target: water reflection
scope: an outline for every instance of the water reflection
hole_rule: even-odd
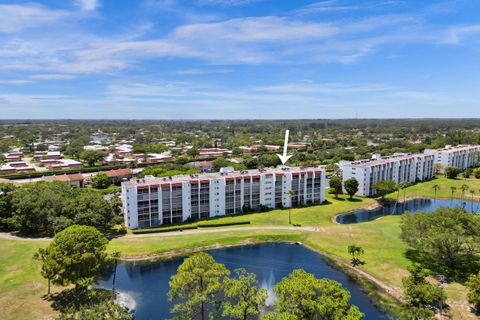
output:
[[[338,281],[352,293],[351,302],[359,307],[362,312],[366,314],[366,319],[388,319],[388,317],[378,310],[371,302],[366,294],[362,292],[359,286],[340,271],[333,268],[318,254],[302,246],[282,243],[264,244],[220,249],[209,251],[218,262],[225,264],[230,271],[242,267],[256,274],[260,286],[269,291],[268,303],[272,304],[275,300],[273,288],[277,282],[295,269],[303,269],[321,278],[328,278]],[[118,263],[116,286],[118,291],[127,295],[122,298],[134,308],[136,319],[168,319],[174,317],[169,313],[172,305],[167,298],[169,288],[168,283],[172,275],[176,273],[178,267],[183,261],[183,257],[166,261],[150,262],[128,262]],[[98,286],[111,289],[112,276],[107,276],[99,282]]]
[[[365,209],[361,209],[345,214],[337,216],[337,222],[343,224],[353,224],[355,223],[371,221],[384,216],[391,215],[400,215],[407,211],[411,213],[420,212],[431,212],[441,207],[464,208],[467,212],[476,213],[480,212],[480,202],[464,201],[460,200],[430,199],[427,198],[423,199],[415,199],[404,202],[388,204],[371,210]]]

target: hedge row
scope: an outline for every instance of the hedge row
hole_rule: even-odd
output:
[[[198,228],[202,228],[217,227],[229,226],[238,225],[246,225],[252,223],[249,221],[237,221],[239,222],[234,222],[216,223],[200,223],[198,224]]]
[[[170,232],[187,230],[196,229],[198,228],[197,225],[192,225],[190,226],[176,226],[172,227],[156,228],[147,229],[133,230],[132,231],[133,234],[140,234],[155,233]]]

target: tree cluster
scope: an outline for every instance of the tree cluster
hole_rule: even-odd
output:
[[[232,278],[228,269],[222,264],[217,263],[208,253],[200,253],[187,258],[179,267],[177,273],[171,279],[169,297],[175,304],[172,310],[177,319],[258,319],[260,314],[265,311],[265,302],[267,298],[267,291],[259,288],[255,275],[247,272],[243,269],[236,270],[236,275]],[[319,279],[303,270],[294,270],[289,276],[281,280],[274,288],[277,299],[271,312],[267,312],[262,318],[270,320],[276,319],[307,320],[321,319],[336,320],[347,319],[352,320],[363,319],[364,316],[357,307],[349,304],[350,293],[337,282],[329,279]]]
[[[105,200],[101,193],[87,189],[75,189],[62,182],[38,182],[23,185],[19,187],[0,186],[0,189],[5,190],[0,196],[0,224],[11,230],[16,230],[26,234],[33,234],[41,236],[50,236],[74,224],[93,226],[105,233],[109,232],[114,225],[122,221],[117,214],[117,202]]]

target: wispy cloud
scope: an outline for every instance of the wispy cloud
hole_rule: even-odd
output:
[[[46,24],[50,24],[62,19],[64,19],[69,16],[69,12],[64,10],[54,10],[41,5],[31,3],[33,4],[16,5],[18,4],[0,4],[0,33],[16,33],[28,28],[38,27]]]
[[[97,9],[100,5],[98,0],[75,0],[77,6],[83,11],[93,11]]]

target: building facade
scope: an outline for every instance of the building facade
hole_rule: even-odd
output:
[[[197,220],[220,216],[238,214],[243,212],[258,211],[263,208],[278,208],[322,203],[325,199],[325,169],[318,167],[284,167],[275,169],[232,171],[228,170],[221,173],[212,173],[176,176],[168,178],[157,178],[149,177],[139,180],[133,180],[122,183],[122,197],[125,222],[129,229],[146,228],[183,222],[189,219]],[[286,192],[294,190],[294,195],[290,197]]]
[[[359,183],[359,189],[356,194],[360,196],[372,196],[377,193],[374,187],[377,182],[387,180],[392,180],[398,184],[404,182],[413,183],[417,181],[424,181],[434,178],[434,156],[427,154],[402,154],[398,153],[388,157],[383,157],[376,155],[370,159],[354,161],[342,161],[338,164],[342,172],[342,177],[343,181],[352,178],[356,178]]]
[[[425,154],[433,155],[435,159],[435,164],[440,164],[442,167],[441,172],[447,167],[456,167],[461,170],[478,165],[479,158],[480,146],[476,145],[465,145],[451,146],[447,145],[445,148],[439,149],[425,149]]]

